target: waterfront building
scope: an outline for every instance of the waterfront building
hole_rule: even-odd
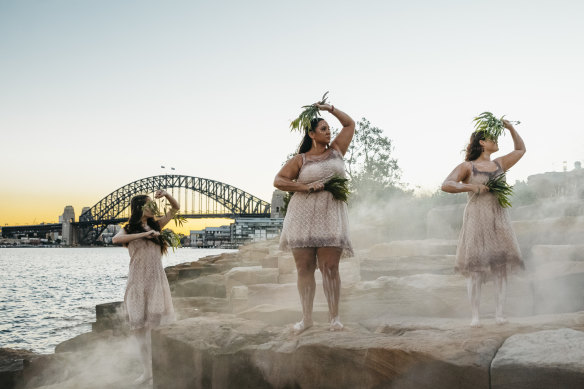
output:
[[[190,230],[190,237],[191,247],[219,247],[223,248],[234,247],[238,247],[243,244],[251,242],[255,242],[275,238],[280,234],[283,223],[283,218],[238,218],[231,224],[218,227],[208,227],[202,230]]]
[[[241,218],[236,220],[231,225],[232,242],[237,246],[247,243],[261,241],[277,237],[281,232],[284,218]]]

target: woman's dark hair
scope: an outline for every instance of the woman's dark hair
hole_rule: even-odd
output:
[[[132,198],[130,203],[131,211],[131,215],[127,224],[123,227],[127,234],[146,232],[141,222],[143,214],[143,208],[150,196],[144,195],[137,195]],[[162,254],[166,254],[168,247],[167,242],[159,235],[158,237],[146,238],[149,240],[160,246],[161,252]],[[158,222],[151,217],[147,219],[147,225],[152,229],[160,232],[161,228]]]
[[[466,149],[465,161],[473,161],[477,159],[481,154],[484,150],[482,145],[480,144],[480,140],[486,140],[485,135],[483,131],[476,131],[471,134],[469,143]]]
[[[310,138],[309,133],[310,131],[314,132],[316,129],[320,121],[325,120],[322,118],[315,118],[311,120],[310,124],[310,128],[305,128],[305,134],[303,139],[298,149],[297,155],[298,154],[300,154],[308,152],[311,149],[312,145],[312,138]]]

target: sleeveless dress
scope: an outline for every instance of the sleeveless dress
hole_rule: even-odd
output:
[[[334,199],[330,192],[324,190],[310,193],[295,192],[289,202],[281,234],[280,245],[280,250],[289,250],[294,248],[323,247],[337,247],[342,249],[344,257],[353,256],[353,251],[349,236],[348,210],[345,202]],[[318,156],[309,156],[302,154],[303,163],[296,182],[307,184],[317,181],[325,182],[334,175],[345,177],[345,167],[342,155],[336,150],[332,148]]]
[[[478,194],[469,191],[469,199],[464,212],[463,221],[456,254],[456,271],[468,277],[474,272],[484,274],[483,281],[487,281],[495,274],[501,274],[505,277],[508,272],[524,268],[518,243],[512,227],[508,211],[500,205],[495,194],[488,192],[482,192]],[[497,161],[494,161],[498,168],[494,172],[479,171],[471,161],[472,171],[468,184],[484,184],[492,177],[501,174],[503,170]]]
[[[125,306],[129,319],[130,329],[137,329],[145,327],[152,328],[175,321],[175,315],[168,281],[162,265],[160,246],[147,239],[136,239],[128,243],[128,249],[130,256],[129,272],[124,299]],[[148,226],[144,226],[147,231],[152,229]],[[123,228],[119,234],[125,234]]]

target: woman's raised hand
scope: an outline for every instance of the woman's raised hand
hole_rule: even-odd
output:
[[[164,197],[167,193],[165,190],[157,190],[154,195],[154,199],[155,197],[156,199]]]
[[[510,130],[514,128],[510,121],[506,120],[507,119],[502,119],[502,120],[504,127]]]
[[[330,112],[332,109],[331,105],[327,104],[322,104],[319,102],[318,102],[313,105],[315,106],[321,111],[326,111]]]

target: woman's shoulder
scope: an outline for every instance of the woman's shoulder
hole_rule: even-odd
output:
[[[458,166],[458,168],[462,169],[466,171],[469,171],[473,169],[474,165],[475,164],[471,161],[462,161]]]

